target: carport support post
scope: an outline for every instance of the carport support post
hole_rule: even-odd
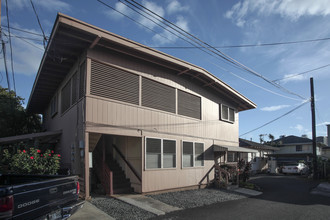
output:
[[[316,145],[316,133],[315,116],[315,109],[314,92],[314,88],[313,77],[311,77],[310,80],[311,99],[311,104],[312,122],[312,132],[313,150],[313,179],[317,179],[317,162]]]

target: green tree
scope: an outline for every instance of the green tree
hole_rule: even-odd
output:
[[[40,115],[27,113],[23,106],[24,102],[24,99],[16,95],[14,91],[7,91],[9,90],[0,86],[0,138],[5,137],[26,134],[35,132],[39,132],[41,129],[41,120]]]

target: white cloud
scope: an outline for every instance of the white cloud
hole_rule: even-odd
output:
[[[330,124],[330,122],[326,121],[327,122],[320,123],[315,126],[325,126]]]
[[[168,14],[173,14],[178,12],[187,11],[189,10],[189,6],[182,6],[180,2],[176,0],[173,0],[172,2],[171,0],[166,9]]]
[[[153,2],[148,1],[144,0],[142,2],[142,3],[145,7],[162,17],[164,17],[165,13],[165,10],[160,6]],[[160,21],[147,15],[146,15],[148,18],[147,18],[143,16],[139,16],[138,21],[144,25],[152,29],[157,26],[160,22]],[[150,19],[148,19],[149,17]]]
[[[277,111],[288,107],[291,105],[276,105],[278,106],[273,106],[265,107],[261,108],[261,111]]]
[[[33,1],[33,5],[34,3],[35,7],[39,7],[46,10],[51,11],[55,10],[58,11],[69,11],[72,9],[71,8],[70,4],[60,0],[39,0],[37,1]],[[28,8],[31,8],[31,4],[30,1],[24,0],[10,0],[12,1],[7,1],[9,2],[8,6],[9,6],[11,10],[20,10]]]
[[[300,132],[304,130],[304,128],[301,124],[297,124],[294,128]]]
[[[158,44],[162,45],[175,42],[178,38],[178,37],[166,30],[163,31],[163,32],[158,35],[154,35],[153,37],[153,41]],[[188,32],[189,32],[189,30],[188,21],[182,16],[178,16],[176,21],[175,24],[176,25],[182,29]],[[174,30],[170,29],[167,30],[171,30],[169,31],[176,33]],[[178,33],[177,35],[179,35]]]
[[[328,0],[280,0],[276,1],[270,0],[257,0],[259,1],[251,0],[243,0],[234,5],[231,9],[224,14],[225,17],[234,21],[237,26],[243,27],[247,21],[250,14],[269,15],[273,14],[278,15],[282,17],[290,19],[291,21],[295,21],[304,16],[325,16],[330,14],[330,5]]]
[[[128,7],[120,2],[118,2],[115,4],[115,8],[117,11],[115,11],[111,9],[105,11],[106,16],[107,16],[114,19],[120,19],[124,17],[123,13],[124,14],[128,16],[131,16],[131,12]],[[118,10],[120,12],[117,12]]]

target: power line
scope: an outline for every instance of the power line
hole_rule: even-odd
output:
[[[155,17],[157,17],[161,19],[163,24],[164,24],[180,34],[201,46],[211,52],[215,54],[226,61],[235,65],[239,68],[256,76],[261,78],[272,85],[280,89],[285,92],[295,95],[302,99],[306,99],[305,98],[284,88],[284,87],[274,82],[273,82],[262,75],[251,69],[240,63],[207,43],[203,41],[186,31],[171,22],[157,14],[140,4],[133,0],[129,2],[126,0],[124,0],[143,12],[147,11],[153,14],[153,18],[160,20]],[[157,23],[156,24],[162,27],[163,28],[162,26]],[[149,20],[153,21],[152,19],[148,18]],[[132,2],[136,3],[135,4],[131,3]],[[168,31],[169,30],[165,28],[165,30],[167,30]],[[122,1],[120,0],[119,1],[122,3]]]
[[[310,102],[310,99],[309,99],[293,109],[278,117],[260,126],[245,133],[239,136],[241,137],[252,132],[257,130],[270,124],[278,120],[291,113],[295,111],[307,103]]]
[[[32,0],[30,0],[32,7],[37,19],[38,23],[43,35],[44,40],[43,41],[44,48],[46,48],[45,42],[47,42],[47,38],[45,34],[39,19],[39,17],[37,13],[33,3]]]
[[[13,37],[17,37],[19,39],[32,46],[42,51],[43,51],[45,50],[41,48],[36,46],[36,45],[28,41],[21,37],[19,37],[15,35],[11,33],[11,35],[13,35]]]
[[[307,43],[321,41],[325,41],[330,40],[330,36],[329,38],[323,38],[306,40],[296,41],[281,42],[267,43],[250,44],[234,45],[215,46],[213,47],[216,48],[224,48],[222,49],[231,48],[236,48],[253,47],[272,46],[285,45],[292,44]],[[158,47],[154,47],[152,48],[159,49],[198,49],[198,47],[180,46],[160,46]]]
[[[33,35],[40,36],[44,37],[42,36],[44,35],[37,33],[21,29],[19,28],[11,27],[8,29],[10,29],[26,33]],[[1,27],[5,27],[7,30],[8,28],[9,27],[4,25]],[[47,38],[48,40],[48,37]]]
[[[4,62],[5,69],[7,82],[8,86],[8,90],[11,91],[10,86],[9,76],[8,72],[7,63],[6,54],[5,43],[2,38],[2,50],[3,54]]]
[[[311,72],[324,68],[328,67],[329,65],[330,67],[330,64],[329,64],[313,69],[299,73],[291,75],[288,76],[280,79],[273,80],[273,82],[285,80],[286,79],[295,77],[301,75]]]
[[[10,50],[11,64],[12,74],[14,89],[16,95],[16,86],[15,77],[14,70],[13,57],[12,44],[10,34],[10,26],[9,17],[8,8],[8,4],[7,0],[6,1],[6,11],[7,23],[8,27],[9,39]]]
[[[11,37],[23,39],[27,40],[36,41],[42,42],[44,40],[40,39],[27,37],[15,35],[14,36],[11,32],[9,35],[9,33],[5,36]]]

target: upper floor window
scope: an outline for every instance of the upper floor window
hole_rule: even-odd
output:
[[[178,90],[178,114],[198,119],[201,119],[201,98],[197,96],[191,94],[180,90]]]
[[[224,121],[235,122],[235,111],[234,109],[227,106],[223,104],[221,104],[220,107],[220,119]]]
[[[296,145],[296,150],[297,152],[302,151],[302,145]]]
[[[70,79],[62,89],[61,92],[61,111],[62,115],[70,106],[71,98],[71,81]]]

